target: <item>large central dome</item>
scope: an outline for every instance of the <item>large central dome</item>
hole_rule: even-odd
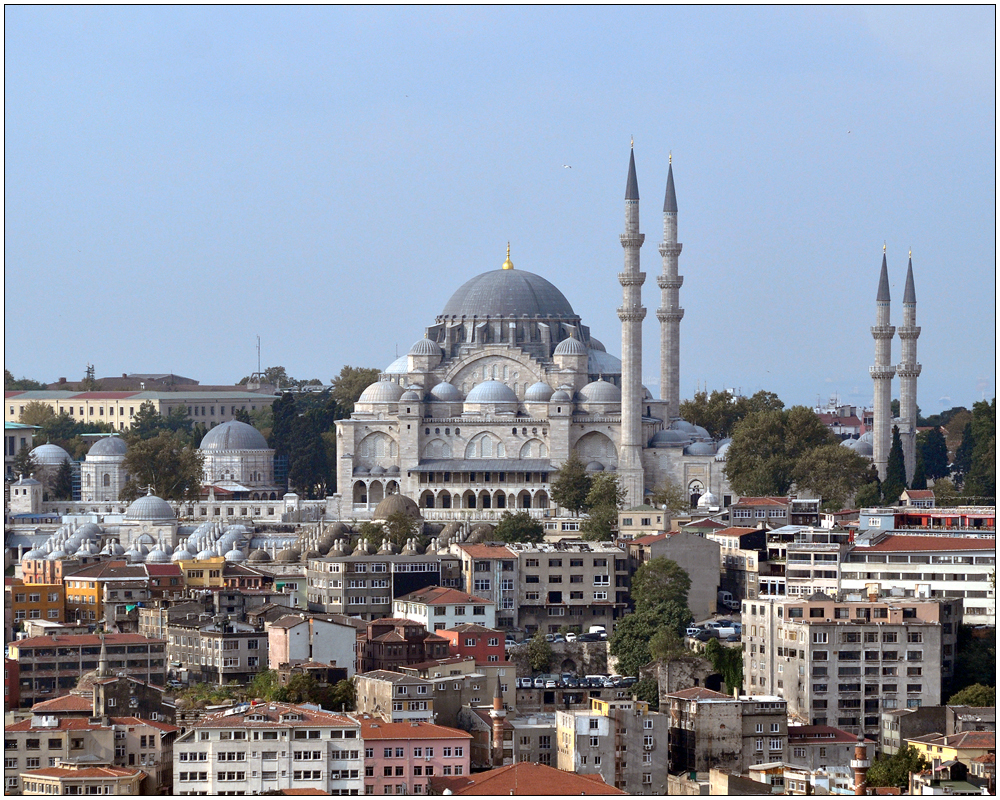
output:
[[[471,279],[464,284],[452,295],[438,319],[471,317],[516,318],[521,316],[566,319],[578,318],[569,302],[558,288],[542,277],[532,273],[508,268],[486,272]]]

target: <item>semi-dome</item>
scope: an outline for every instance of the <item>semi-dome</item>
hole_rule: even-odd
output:
[[[170,505],[162,499],[150,494],[134,501],[125,512],[124,519],[128,521],[149,521],[158,522],[175,520],[176,516]]]
[[[605,470],[604,465],[599,462],[595,461],[590,461],[586,466],[585,470],[589,473],[603,472]]]
[[[716,455],[716,449],[714,443],[704,441],[696,442],[684,447],[683,452],[686,455]]]
[[[209,430],[202,439],[199,450],[204,451],[261,450],[268,450],[269,448],[263,435],[252,426],[237,420],[230,420]]]
[[[461,402],[463,397],[459,389],[449,382],[440,382],[430,390],[430,398],[433,401],[450,402]]]
[[[517,403],[517,398],[512,389],[502,382],[490,380],[476,385],[467,396],[465,403]]]
[[[61,466],[64,461],[71,460],[69,453],[61,447],[50,443],[48,443],[35,447],[31,452],[38,466]]]
[[[543,380],[533,384],[526,389],[524,398],[526,402],[548,402],[553,394],[553,388]]]
[[[559,356],[565,355],[572,356],[588,356],[588,348],[576,338],[571,337],[564,340],[557,345],[554,351],[554,355]]]
[[[359,403],[397,402],[403,393],[403,388],[393,381],[385,380],[380,380],[370,385],[363,391],[358,400]]]
[[[686,433],[678,430],[666,429],[657,432],[652,438],[649,443],[649,447],[672,447],[689,444],[692,438]]]
[[[408,355],[419,356],[442,356],[442,350],[440,345],[430,339],[424,338],[414,343],[408,351]]]
[[[414,519],[420,518],[420,510],[416,503],[410,498],[398,493],[385,497],[377,506],[372,516],[373,520],[385,520],[395,513],[402,513]]]
[[[452,295],[439,318],[488,317],[535,317],[569,319],[578,318],[570,304],[560,290],[540,276],[526,271],[513,269],[501,269],[483,273],[467,281]]]
[[[108,436],[97,441],[92,445],[87,454],[87,458],[94,456],[124,456],[127,451],[127,445],[121,437],[117,436]]]
[[[611,403],[616,403],[621,401],[621,391],[618,387],[611,383],[603,380],[599,380],[590,383],[583,387],[579,392],[580,399],[584,402]]]

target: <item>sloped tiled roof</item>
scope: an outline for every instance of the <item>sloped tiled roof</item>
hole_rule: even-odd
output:
[[[5,726],[5,733],[37,731],[100,730],[103,726],[99,724],[92,724],[87,717],[57,717],[58,725],[33,726],[31,718]]]
[[[574,795],[624,795],[628,794],[607,784],[599,774],[580,775],[535,763],[522,762],[467,776],[433,778],[431,784],[438,791],[450,790],[453,795],[495,796],[510,795],[532,795],[545,796]]]
[[[41,647],[75,647],[99,646],[102,641],[97,634],[84,634],[62,635],[57,634],[33,637],[12,642],[10,646],[15,646],[21,649],[29,649]],[[107,645],[136,644],[165,644],[165,639],[151,639],[139,634],[126,633],[112,634],[105,634],[105,641]]]
[[[492,546],[484,544],[461,544],[457,546],[473,558],[517,558],[516,554],[507,548],[502,546]]]
[[[375,740],[441,739],[472,739],[473,737],[466,731],[424,722],[399,722],[391,723],[373,719],[361,719],[361,736],[364,741]]]
[[[93,702],[91,697],[87,697],[77,694],[70,694],[35,703],[31,709],[34,714],[59,713],[85,713],[89,715],[93,709]]]
[[[138,775],[146,775],[143,771],[136,768],[116,767],[85,767],[81,768],[67,767],[48,767],[28,771],[23,774],[29,777],[46,777],[64,779],[101,779],[134,777]]]
[[[491,604],[492,601],[453,588],[436,586],[431,586],[397,598],[399,602],[423,603],[430,605],[461,604]]]

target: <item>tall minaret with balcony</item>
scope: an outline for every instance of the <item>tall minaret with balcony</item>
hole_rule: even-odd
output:
[[[879,477],[884,480],[886,476],[888,457],[892,442],[891,383],[896,371],[892,365],[891,348],[895,329],[890,323],[890,296],[886,257],[884,245],[882,266],[876,300],[876,324],[870,328],[875,342],[875,364],[869,369],[874,385],[873,414],[874,419],[873,442],[873,461],[877,469]]]
[[[907,483],[911,480],[915,469],[917,408],[917,379],[921,371],[921,366],[917,361],[917,342],[921,329],[916,324],[916,301],[912,267],[912,251],[909,260],[903,299],[903,324],[899,327],[897,332],[901,342],[901,359],[896,369],[900,384],[900,420],[899,427],[904,457]]]
[[[667,422],[679,416],[679,362],[680,358],[679,327],[685,311],[679,304],[679,289],[683,283],[683,277],[678,274],[678,258],[683,246],[677,240],[677,205],[672,168],[672,157],[668,157],[669,163],[663,213],[663,240],[658,249],[662,257],[662,274],[656,279],[661,291],[661,305],[657,312],[657,317],[660,323],[660,395],[667,405]]]
[[[631,151],[625,198],[625,231],[619,236],[624,252],[624,269],[618,276],[623,289],[623,301],[618,313],[622,326],[621,444],[618,470],[626,495],[626,507],[642,504],[644,496],[644,476],[641,458],[642,446],[641,407],[643,399],[641,378],[642,360],[642,323],[646,313],[641,301],[641,288],[646,276],[640,269],[640,251],[645,235],[639,232],[639,197],[633,151]]]

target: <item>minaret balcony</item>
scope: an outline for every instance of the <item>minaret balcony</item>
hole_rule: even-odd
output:
[[[870,376],[874,379],[890,379],[894,377],[895,373],[895,368],[891,366],[870,366],[869,368]]]
[[[641,247],[644,241],[645,235],[641,233],[635,234],[626,234],[624,233],[620,235],[620,240],[623,247]]]
[[[683,276],[673,276],[661,275],[657,277],[657,285],[662,289],[679,289],[683,284],[684,279]]]
[[[680,243],[673,242],[673,243],[664,242],[659,245],[658,249],[662,257],[669,257],[667,256],[675,257],[680,255],[683,245]]]
[[[641,306],[635,306],[637,307],[627,309],[623,307],[618,307],[617,312],[618,316],[621,321],[642,321],[646,315],[646,309]]]
[[[891,339],[896,331],[895,326],[887,325],[877,325],[870,328],[873,338],[878,339]]]
[[[896,374],[901,378],[916,378],[921,374],[922,366],[921,364],[902,364],[897,365]]]
[[[659,308],[656,313],[657,318],[660,322],[675,321],[679,321],[683,319],[684,313],[684,308],[672,309]]]
[[[618,280],[622,286],[635,285],[643,285],[646,278],[646,273],[639,271],[637,272],[622,272],[618,273]]]
[[[898,328],[898,334],[900,339],[915,339],[920,336],[921,328],[918,326],[902,326]]]

